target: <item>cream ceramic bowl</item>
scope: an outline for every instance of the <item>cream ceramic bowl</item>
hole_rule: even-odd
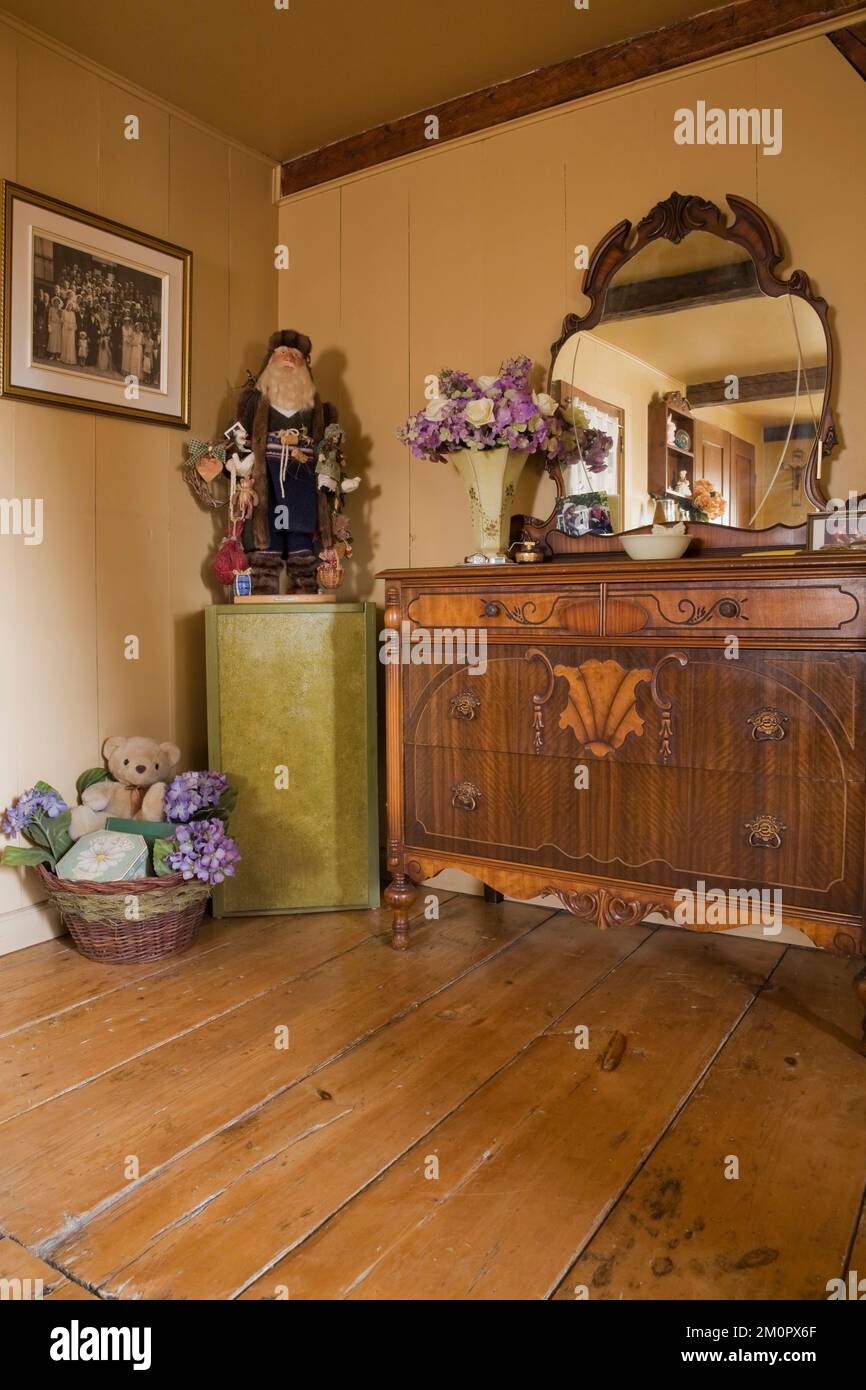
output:
[[[648,534],[620,535],[619,539],[628,556],[635,560],[667,560],[680,558],[689,546],[691,537],[683,534]]]

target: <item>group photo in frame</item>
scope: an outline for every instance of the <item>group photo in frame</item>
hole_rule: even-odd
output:
[[[0,395],[104,412],[188,429],[190,405],[190,331],[191,251],[20,186],[3,181],[2,360],[0,364]]]

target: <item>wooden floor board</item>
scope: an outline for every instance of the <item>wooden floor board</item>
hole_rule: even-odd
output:
[[[222,947],[190,960],[186,955],[160,971],[26,1026],[0,1039],[0,1123],[59,1094],[244,1005],[297,976],[340,955],[370,938],[370,913],[330,914],[327,920],[314,916],[276,919],[243,939],[238,932]],[[62,1049],[55,1045],[59,1035],[64,1039]]]
[[[303,976],[133,1060],[75,1090],[0,1125],[4,1161],[0,1173],[0,1225],[25,1243],[41,1246],[94,1209],[121,1196],[134,1173],[145,1176],[292,1085],[408,1009],[501,950],[550,915],[546,908],[500,903],[480,933],[472,902],[455,898],[443,907],[440,921],[416,927],[413,951],[396,954],[383,939],[374,938]],[[288,1047],[281,1045],[288,1028]]]
[[[0,1237],[0,1285],[3,1301],[10,1300],[91,1300],[97,1298],[95,1294],[69,1280],[65,1275],[36,1257],[23,1247],[7,1237]]]
[[[211,1145],[211,1154],[197,1156],[196,1170],[212,1197],[192,1185],[187,1163],[140,1188],[54,1251],[54,1259],[94,1283],[103,1284],[106,1266],[121,1269],[105,1286],[111,1293],[129,1297],[230,1297],[311,1231],[540,1034],[581,995],[640,945],[644,933],[592,934],[557,915],[478,970],[453,984],[256,1114],[254,1147],[248,1127]],[[184,1206],[166,1230],[166,1215],[179,1198]],[[140,1258],[127,1262],[144,1240],[150,1242]],[[237,1171],[245,1152],[247,1169]]]
[[[595,1298],[826,1299],[827,1281],[842,1274],[866,1174],[866,1074],[856,1043],[858,1010],[844,964],[823,953],[793,947],[685,1109],[603,1227],[564,1280],[558,1298],[574,1298],[574,1286],[585,1286]]]
[[[780,954],[747,941],[687,938],[662,930],[587,995],[510,1067],[503,1071],[330,1223],[329,1227],[267,1274],[249,1294],[273,1298],[274,1285],[286,1284],[291,1298],[544,1298],[555,1288],[574,1254],[606,1214],[752,1000]],[[625,1042],[618,1064],[605,1071],[613,1056],[611,1040]],[[588,1029],[588,1047],[576,1047],[575,1027]],[[439,1177],[426,1176],[435,1157]]]
[[[441,920],[428,922],[420,899],[409,953],[390,950],[384,910],[208,923],[197,946],[178,958],[120,969],[89,963],[61,940],[0,958],[0,1279],[41,1279],[46,1298],[540,1299],[609,1298],[826,1298],[827,1280],[853,1272],[866,1281],[866,1061],[858,1051],[859,1019],[846,961],[778,944],[644,927],[603,932],[545,908],[440,894]],[[723,1175],[731,1156],[739,1161],[739,1178]]]

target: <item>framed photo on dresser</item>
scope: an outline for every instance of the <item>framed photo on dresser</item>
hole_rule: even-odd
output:
[[[0,354],[0,395],[19,399],[107,413],[185,428],[189,427],[191,251],[4,180],[3,197],[2,350]]]

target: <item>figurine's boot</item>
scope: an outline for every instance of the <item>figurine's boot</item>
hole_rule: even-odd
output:
[[[253,596],[270,596],[279,594],[280,575],[283,565],[283,559],[279,554],[267,551],[255,551],[249,557]]]
[[[317,570],[319,561],[315,554],[310,550],[291,552],[288,556],[286,564],[290,585],[295,592],[303,594],[316,594],[318,590]]]

